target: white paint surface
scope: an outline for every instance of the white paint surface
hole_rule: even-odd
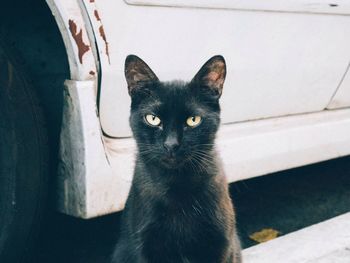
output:
[[[94,99],[94,82],[76,82],[68,81],[65,99],[63,126],[61,134],[61,168],[58,183],[59,202],[58,208],[62,212],[79,217],[89,218],[122,210],[124,206],[131,183],[133,171],[135,147],[133,139],[114,139],[102,137]],[[219,132],[217,144],[229,182],[236,181],[307,164],[350,154],[350,109],[345,109],[309,114],[224,125]]]
[[[102,62],[100,113],[102,128],[109,136],[120,137],[131,136],[128,122],[130,99],[128,95],[123,70],[125,57],[131,53],[138,55],[148,63],[161,80],[181,79],[190,80],[206,60],[216,54],[221,54],[226,58],[228,71],[222,99],[222,116],[225,123],[325,110],[335,92],[345,72],[350,59],[350,16],[300,14],[269,12],[251,12],[232,10],[158,7],[128,5],[121,1],[106,0],[102,2],[96,1],[95,5],[101,15],[109,46],[110,64]],[[93,22],[94,31],[98,32],[97,26]]]
[[[132,138],[118,139],[105,138],[102,134],[100,120],[106,131],[117,136],[130,136],[127,120],[129,113],[129,100],[123,75],[124,58],[129,53],[136,53],[146,60],[162,79],[184,78],[189,80],[209,56],[218,53],[225,55],[230,70],[223,96],[223,115],[224,123],[320,110],[324,109],[335,92],[348,62],[350,36],[349,17],[339,16],[305,15],[208,10],[160,8],[149,8],[130,6],[121,1],[106,0],[93,2],[85,0],[84,10],[81,2],[64,0],[47,0],[58,24],[65,42],[73,81],[66,81],[63,123],[61,134],[61,168],[58,180],[58,209],[62,212],[82,218],[88,218],[122,210],[131,184],[135,146]],[[345,109],[224,125],[220,131],[217,142],[229,181],[235,181],[350,154],[350,109]],[[69,21],[75,20],[84,40],[91,47],[80,63],[76,44],[69,32]],[[93,49],[94,37],[98,46],[101,82],[97,83],[97,75],[90,74],[98,69],[97,56]],[[100,117],[97,112],[96,93],[98,83],[102,87]],[[103,24],[106,38],[97,35]],[[341,86],[339,92],[341,99],[347,98]],[[101,20],[92,17],[98,9]]]
[[[350,213],[348,213],[337,217],[278,238],[244,250],[243,253],[243,262],[246,263],[328,263],[346,263],[350,262]]]
[[[97,114],[95,90],[95,81],[66,81],[63,112],[63,121],[61,133],[59,174],[57,180],[57,191],[58,195],[57,206],[58,210],[67,214],[82,218],[90,218],[120,210],[123,208],[125,198],[129,190],[130,181],[125,181],[123,173],[127,172],[131,176],[132,156],[131,152],[125,152],[121,147],[118,149],[124,153],[114,155],[115,161],[118,165],[117,170],[112,170],[105,147]]]
[[[230,182],[236,181],[287,169],[321,161],[346,155],[350,153],[350,110],[339,110],[279,118],[269,119],[228,125],[224,125],[220,131],[217,142],[227,172],[227,176]]]
[[[341,83],[336,93],[332,99],[330,103],[327,107],[329,109],[334,109],[341,108],[350,107],[350,63],[348,69],[348,70]]]
[[[348,0],[336,0],[332,1],[326,0],[291,0],[287,1],[277,0],[264,0],[266,1],[258,0],[123,0],[126,2],[133,5],[165,6],[174,7],[210,8],[231,9],[253,11],[263,11],[286,12],[310,13],[341,14],[350,14],[350,4]]]
[[[307,164],[317,162],[350,154],[350,109],[345,110],[329,111],[324,112],[302,115],[233,124],[223,125],[218,135],[217,142],[219,153],[223,160],[224,168],[229,182],[241,180]],[[133,162],[130,157],[135,151],[135,146],[132,139],[104,139],[113,173],[123,182],[131,183],[133,167]],[[122,209],[128,193],[124,191],[117,201],[118,209]],[[105,181],[105,187],[111,189],[110,181]],[[102,179],[99,184],[103,187]]]

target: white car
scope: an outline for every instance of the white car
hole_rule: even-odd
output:
[[[135,147],[128,124],[130,102],[124,77],[124,60],[128,54],[137,54],[154,70],[161,80],[183,79],[188,81],[207,59],[216,54],[225,56],[228,71],[222,98],[222,126],[217,139],[218,148],[222,157],[228,178],[232,182],[350,154],[350,2],[346,0],[327,1],[295,0],[118,0],[48,0],[44,3],[25,3],[15,0],[0,7],[4,13],[0,27],[0,111],[3,115],[0,120],[0,137],[2,156],[8,157],[0,159],[0,168],[4,175],[0,177],[0,206],[7,213],[0,213],[0,262],[12,257],[19,262],[18,253],[10,253],[6,248],[15,242],[15,236],[25,237],[39,218],[48,188],[47,149],[51,147],[51,157],[59,159],[57,176],[54,162],[51,170],[52,188],[57,194],[54,199],[58,211],[80,218],[90,218],[122,210],[131,184]],[[24,218],[30,218],[23,230],[5,228]],[[45,119],[48,127],[49,138],[46,142]],[[29,86],[26,75],[34,81]],[[18,57],[26,62],[24,68]],[[39,103],[34,93],[39,93]],[[19,247],[27,247],[23,241]]]

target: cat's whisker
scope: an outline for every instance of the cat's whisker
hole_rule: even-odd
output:
[[[195,152],[195,153],[208,158],[209,159],[214,160],[214,157],[212,153],[208,153],[207,151],[202,151],[198,150],[196,151]]]
[[[213,166],[214,164],[215,166],[215,162],[212,157],[212,156],[202,153],[198,152],[194,152],[193,155],[197,157],[202,161],[204,161],[205,165],[209,165],[208,164]]]
[[[198,167],[198,161],[192,156],[190,160],[193,165],[193,171],[197,174],[198,174],[198,170],[199,168],[200,172],[202,172],[202,168],[200,167]]]
[[[192,207],[197,214],[200,215],[202,214],[201,210],[199,210],[193,203]]]
[[[194,154],[196,154],[206,157],[213,159],[212,155],[207,153],[206,151],[202,151],[196,150],[198,151],[194,151]]]
[[[155,152],[151,149],[147,150],[137,152],[141,155],[146,155],[150,153],[154,153]]]
[[[147,158],[144,160],[145,164],[149,163],[154,160],[158,158],[157,157],[156,155],[152,155],[151,157],[147,159]]]
[[[205,159],[205,158],[198,155],[194,155],[194,157],[197,161],[198,165],[200,165],[202,167],[202,171],[206,173],[210,173],[210,170],[216,170],[216,163],[211,160]]]
[[[204,144],[199,144],[195,145],[196,147],[205,146],[215,146],[215,144],[213,143],[208,143]]]
[[[197,156],[195,155],[191,156],[193,157],[193,159],[198,166],[197,167],[202,171],[200,172],[206,173],[207,171],[207,167],[204,166],[201,159]]]
[[[189,159],[188,159],[192,169],[194,173],[198,174],[197,168],[195,163],[194,162],[190,157]]]

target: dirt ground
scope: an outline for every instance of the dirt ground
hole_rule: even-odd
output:
[[[237,224],[243,248],[258,244],[249,238],[251,234],[266,228],[273,228],[283,235],[296,230],[350,211],[350,156],[317,164],[294,169],[235,183],[230,185],[231,194],[236,208],[237,218]],[[120,212],[92,220],[83,220],[69,217],[58,213],[52,212],[43,228],[40,238],[40,243],[35,262],[56,263],[60,262],[71,263],[102,263],[106,261],[117,239],[120,217]]]

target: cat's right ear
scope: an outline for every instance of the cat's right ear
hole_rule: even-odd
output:
[[[220,55],[216,55],[209,59],[202,67],[192,80],[191,82],[197,86],[204,88],[204,91],[208,91],[213,97],[219,99],[222,93],[224,83],[226,75],[226,63],[224,58]]]
[[[143,87],[145,83],[155,82],[159,81],[157,76],[155,74],[145,62],[141,59],[135,55],[128,55],[125,61],[125,75],[128,86],[128,91],[130,96]]]

